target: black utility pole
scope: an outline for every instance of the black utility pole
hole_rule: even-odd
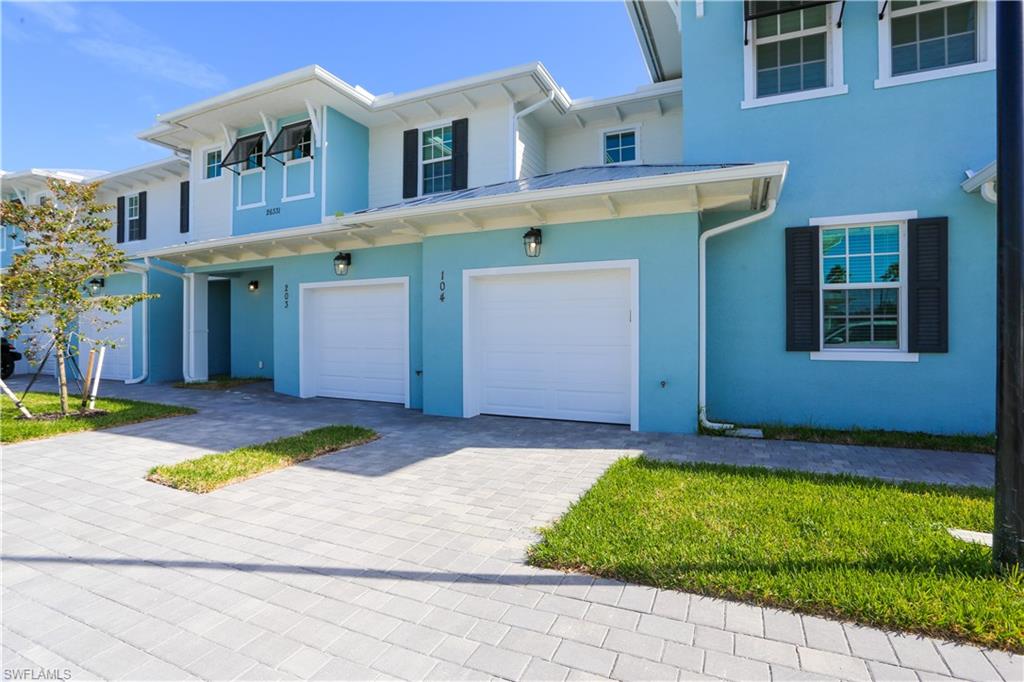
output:
[[[1020,0],[1001,0],[996,3],[997,21],[997,156],[998,274],[997,297],[997,438],[993,559],[998,570],[1024,565],[1024,12]]]

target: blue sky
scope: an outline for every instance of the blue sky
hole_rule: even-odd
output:
[[[120,169],[167,155],[163,149],[134,139],[135,133],[154,124],[156,114],[305,65],[318,63],[350,83],[361,85],[374,93],[400,92],[536,60],[542,61],[573,98],[621,94],[649,81],[623,2],[523,3],[281,3],[277,2],[185,3],[16,3],[0,2],[2,53],[2,157],[0,163],[5,170],[40,167]]]

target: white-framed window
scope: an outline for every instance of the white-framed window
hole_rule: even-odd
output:
[[[291,150],[288,160],[299,160],[305,158],[311,157],[312,153],[312,141],[311,128],[305,128],[299,137],[296,146]]]
[[[421,191],[422,195],[451,191],[453,182],[453,155],[452,128],[450,124],[420,129],[421,177]]]
[[[243,165],[244,170],[262,170],[264,161],[263,156],[264,148],[264,144],[262,136],[256,142],[252,147]]]
[[[266,204],[266,173],[264,167],[264,141],[262,133],[248,149],[248,153],[241,165],[241,169],[237,175],[237,209],[243,209],[261,207]]]
[[[291,149],[287,151],[282,173],[283,177],[282,201],[286,202],[314,197],[315,193],[314,182],[313,147],[312,130],[311,126],[307,125],[303,127],[296,126],[297,132],[290,138],[288,144],[293,145]],[[284,133],[289,132],[286,126]],[[275,150],[272,144],[271,151]]]
[[[812,354],[813,359],[891,359],[895,356],[910,360],[916,359],[907,353],[907,301],[906,277],[907,223],[905,219],[893,219],[883,215],[867,221],[823,225],[820,229],[820,278],[821,352]]]
[[[885,8],[885,16],[879,23],[878,48],[879,76],[875,83],[876,88],[917,82],[990,70],[995,68],[995,15],[993,3],[983,0],[895,0],[887,6],[880,5],[880,11]]]
[[[744,47],[745,82],[743,108],[749,108],[847,93],[848,89],[844,83],[842,49],[842,29],[836,27],[835,2],[764,17],[748,22],[749,39]]]
[[[125,216],[127,228],[127,239],[131,241],[142,239],[142,231],[140,205],[140,198],[138,194],[127,195],[125,202],[126,207]]]
[[[222,148],[210,149],[205,151],[203,156],[204,162],[203,175],[203,179],[210,180],[222,177],[222,168],[221,164],[222,158]]]
[[[638,162],[638,130],[634,128],[605,131],[603,137],[603,164],[631,163]]]

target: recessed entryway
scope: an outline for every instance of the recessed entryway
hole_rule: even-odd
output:
[[[302,397],[321,396],[409,404],[409,278],[388,278],[343,282],[310,283],[300,285],[300,393]]]
[[[468,270],[464,274],[464,415],[490,414],[629,424],[637,429],[637,376],[638,354],[637,286],[638,266],[635,261],[603,262]]]

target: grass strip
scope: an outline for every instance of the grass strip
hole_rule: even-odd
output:
[[[95,412],[79,414],[75,412],[64,418],[54,416],[60,411],[59,395],[39,392],[29,392],[23,401],[32,414],[40,418],[30,420],[22,418],[14,404],[7,398],[0,398],[0,442],[9,443],[46,438],[66,433],[98,430],[162,418],[194,414],[196,410],[187,407],[113,398],[98,398],[95,404]],[[81,397],[69,396],[72,408],[77,408]]]
[[[947,533],[949,526],[991,533],[993,522],[992,490],[917,484],[897,484],[863,478],[705,464],[672,464],[636,458],[617,461],[553,526],[542,530],[542,540],[528,551],[530,560],[535,565],[783,608],[1015,651],[1024,651],[1024,576],[1019,572],[999,576],[993,569],[990,547],[958,541]]]
[[[162,465],[152,468],[147,476],[148,480],[175,488],[198,493],[204,493],[331,452],[365,443],[377,438],[377,434],[369,429],[348,425],[334,425],[315,429],[291,436],[260,444],[238,448],[224,453],[212,454],[171,465]]]

